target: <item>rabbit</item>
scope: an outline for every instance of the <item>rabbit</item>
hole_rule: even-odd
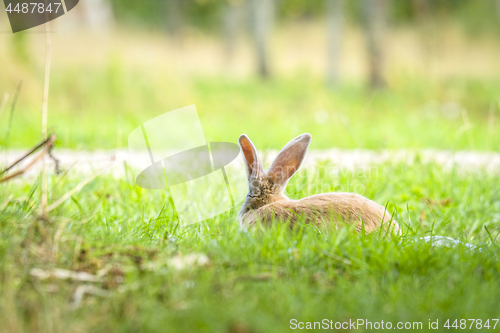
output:
[[[300,220],[320,226],[324,224],[335,228],[344,223],[355,226],[357,231],[372,232],[383,226],[386,231],[388,227],[392,233],[400,234],[399,225],[394,221],[384,207],[358,194],[334,192],[314,195],[298,200],[290,200],[284,193],[288,181],[299,168],[303,160],[312,139],[311,134],[305,133],[288,142],[280,152],[269,169],[265,172],[255,147],[249,138],[243,133],[239,138],[239,145],[243,154],[249,185],[249,191],[239,213],[239,218],[242,228],[246,229],[253,226],[259,221],[265,224],[270,224],[276,220],[289,221],[291,229]]]

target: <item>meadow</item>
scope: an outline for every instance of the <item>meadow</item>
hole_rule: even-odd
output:
[[[471,37],[449,24],[438,25],[426,42],[431,45],[428,49],[421,46],[427,30],[395,29],[388,38],[386,76],[387,88],[373,91],[366,86],[366,52],[359,29],[354,27],[346,30],[346,44],[340,73],[341,81],[337,86],[327,86],[322,71],[325,67],[324,32],[319,24],[287,25],[276,33],[274,53],[275,75],[269,81],[254,77],[249,39],[243,39],[233,60],[226,61],[219,41],[212,35],[188,34],[180,45],[156,32],[124,29],[110,35],[60,32],[52,34],[53,51],[50,81],[49,131],[57,134],[59,148],[87,150],[126,148],[129,133],[143,122],[169,111],[196,103],[207,141],[222,141],[235,142],[241,133],[248,133],[258,147],[278,149],[291,138],[305,132],[313,134],[312,149],[340,148],[393,149],[408,148],[412,149],[433,148],[439,149],[499,151],[500,136],[496,135],[500,125],[499,97],[500,47],[493,36]],[[2,147],[19,148],[33,147],[40,139],[41,103],[44,73],[44,57],[18,56],[44,49],[45,35],[38,32],[24,37],[14,36],[0,48],[0,53],[6,64],[0,84],[0,93],[9,93],[11,102],[19,83],[23,81],[16,109],[11,117],[9,107],[0,116],[0,129],[11,134],[0,136]]]
[[[113,36],[81,36],[83,41],[92,41],[93,48],[69,42],[75,37],[55,33],[49,109],[49,132],[58,134],[54,155],[61,149],[110,151],[126,147],[130,131],[152,117],[183,106],[196,103],[207,141],[236,141],[241,132],[249,135],[259,149],[278,149],[297,135],[307,131],[313,135],[312,149],[317,154],[328,148],[387,150],[408,149],[418,155],[411,163],[395,159],[371,165],[374,172],[343,168],[334,176],[321,170],[335,169],[339,161],[323,159],[291,178],[287,192],[291,199],[343,188],[348,184],[379,204],[386,206],[403,228],[402,236],[387,237],[383,233],[357,234],[345,228],[332,232],[304,225],[293,232],[280,222],[269,229],[240,230],[236,208],[215,218],[180,228],[169,192],[140,189],[126,164],[121,174],[106,173],[96,178],[44,218],[39,215],[42,176],[26,177],[0,185],[0,326],[2,332],[289,332],[293,318],[300,322],[347,322],[360,319],[371,322],[422,323],[421,330],[428,330],[430,322],[438,321],[439,330],[460,329],[464,319],[468,330],[497,330],[500,267],[498,252],[500,237],[500,170],[466,169],[426,161],[418,156],[421,149],[500,151],[498,108],[500,81],[497,74],[499,49],[490,39],[466,38],[452,29],[441,34],[452,37],[445,48],[457,51],[446,54],[439,47],[430,62],[400,56],[414,53],[415,32],[395,30],[389,59],[405,59],[411,63],[392,62],[387,74],[387,88],[370,91],[351,64],[358,58],[359,30],[348,30],[347,64],[341,85],[327,87],[315,67],[304,69],[301,64],[315,52],[301,52],[293,64],[279,63],[275,78],[263,80],[238,72],[226,75],[211,37],[194,38],[175,52],[154,33],[123,31]],[[43,59],[17,57],[22,50],[41,50],[44,36],[31,35],[28,42],[3,43],[0,53],[9,64],[0,82],[0,91],[13,93],[18,83],[24,79],[16,110],[5,109],[0,119],[2,149],[27,149],[40,141],[40,111]],[[83,177],[64,164],[61,176],[49,171],[49,205],[80,183]],[[463,243],[453,247],[435,246],[419,238],[435,235],[453,237]],[[279,30],[277,45],[286,44],[275,54],[294,53],[289,41],[297,28]],[[317,43],[321,36],[315,33],[298,35],[294,44]],[[70,47],[78,51],[74,57],[64,57]],[[464,67],[476,73],[453,74]],[[185,60],[184,54],[204,54]],[[365,325],[356,331],[371,331]]]
[[[287,192],[293,198],[304,196],[302,182],[316,185],[328,180],[332,187],[347,183],[363,185],[363,194],[388,207],[403,227],[403,236],[390,238],[380,233],[361,235],[342,229],[330,233],[305,225],[293,233],[282,223],[268,230],[242,231],[233,211],[201,223],[179,228],[167,192],[147,191],[134,186],[133,179],[117,179],[111,175],[99,177],[52,213],[50,220],[38,219],[34,213],[39,203],[39,180],[19,182],[2,187],[0,242],[1,258],[1,325],[6,332],[35,331],[66,332],[140,331],[197,332],[270,332],[289,331],[292,318],[305,323],[327,319],[341,322],[362,319],[373,322],[422,322],[424,330],[438,319],[441,331],[447,319],[479,319],[483,321],[497,319],[500,270],[498,259],[498,236],[500,225],[500,173],[447,169],[433,163],[424,163],[417,160],[413,164],[393,163],[377,165],[378,171],[370,176],[353,170],[343,170],[333,182],[327,175],[306,170],[292,179]],[[42,280],[32,274],[32,268],[51,269],[56,267],[90,273],[102,277],[97,281],[60,280],[53,277]],[[418,237],[444,234],[478,247],[433,247]],[[67,175],[50,177],[53,198],[78,184],[79,178]],[[92,290],[78,302],[74,292],[80,285],[90,285],[103,291],[94,295]],[[197,261],[188,259],[195,254],[204,258]],[[370,331],[361,325],[359,331]],[[324,166],[335,166],[325,161]]]

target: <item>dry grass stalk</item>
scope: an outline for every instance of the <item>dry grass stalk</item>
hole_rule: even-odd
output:
[[[59,242],[61,237],[64,230],[64,229],[70,220],[71,219],[65,218],[59,225],[59,226],[54,236],[53,247],[53,253],[55,260],[56,261],[57,261],[59,248]]]
[[[494,103],[491,103],[490,105],[488,119],[488,149],[492,151],[493,144],[493,140],[495,133],[494,131],[495,127],[495,107]],[[499,104],[500,106],[500,102],[499,100]]]
[[[71,308],[74,310],[80,307],[83,300],[84,295],[87,294],[103,297],[111,297],[113,293],[108,290],[105,290],[92,285],[81,285],[79,286],[78,286],[73,296]]]
[[[0,104],[0,118],[2,114],[8,101],[9,97],[8,93],[5,93],[1,103]]]
[[[63,203],[68,199],[74,194],[79,191],[87,184],[94,179],[111,166],[114,162],[114,158],[113,158],[110,164],[99,171],[93,174],[81,182],[75,187],[66,193],[56,201],[50,205],[51,206],[46,207],[45,212],[48,213],[56,208]]]
[[[49,153],[54,144],[56,137],[55,135],[51,135],[46,141],[32,150],[31,152],[27,154],[3,171],[0,174],[2,174],[11,169],[12,167],[20,162],[30,155],[39,148],[43,145],[43,148],[34,159],[23,168],[11,174],[0,179],[0,183],[2,183],[10,180],[23,174],[31,168],[35,164],[39,161],[44,159],[42,158],[48,153]]]
[[[42,139],[47,139],[47,129],[48,107],[49,91],[50,79],[51,57],[51,49],[52,43],[50,33],[50,21],[45,24],[46,32],[45,30],[46,42],[46,59],[45,66],[44,85],[42,105],[42,127],[41,129]],[[42,188],[40,209],[42,217],[46,217],[47,213],[46,209],[48,201],[48,190],[47,173],[45,159],[42,155],[42,177],[41,186]]]
[[[31,150],[2,171],[0,171],[0,175],[1,175],[7,172],[15,166],[24,160],[36,151],[42,147],[48,144],[54,145],[53,144],[55,141],[55,137],[56,136],[52,135],[50,137],[42,142]]]
[[[69,270],[56,268],[51,270],[45,270],[38,268],[32,268],[30,271],[30,275],[35,278],[42,280],[45,280],[51,278],[55,279],[68,280],[80,281],[87,282],[100,282],[102,279],[102,277],[85,272],[75,271],[71,271]]]
[[[469,144],[469,148],[472,150],[476,149],[475,148],[474,139],[472,135],[471,130],[473,127],[473,125],[470,120],[467,109],[463,108],[461,111],[463,122],[464,122],[463,129],[467,136]]]
[[[20,80],[20,81],[16,89],[13,100],[11,105],[9,117],[6,132],[5,138],[5,142],[4,146],[6,150],[7,149],[9,144],[10,134],[10,133],[12,126],[15,111],[17,103],[23,84],[24,80]]]

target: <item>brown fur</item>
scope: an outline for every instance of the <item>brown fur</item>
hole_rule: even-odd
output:
[[[242,227],[251,227],[260,221],[266,226],[277,220],[288,221],[292,228],[300,220],[320,226],[332,227],[336,228],[342,224],[354,225],[357,231],[364,230],[368,233],[378,230],[382,225],[385,229],[390,228],[393,233],[400,233],[399,226],[391,217],[384,207],[360,195],[351,193],[328,193],[315,195],[298,200],[290,200],[283,193],[289,178],[294,174],[301,164],[312,137],[308,134],[303,134],[288,143],[279,154],[269,170],[265,172],[259,159],[255,148],[249,139],[244,135],[240,136],[240,146],[244,153],[249,183],[249,191],[239,215]]]
[[[341,226],[343,223],[355,225],[356,229],[360,231],[364,229],[367,234],[379,229],[383,220],[386,228],[391,224],[395,232],[399,232],[399,227],[396,222],[391,221],[391,216],[383,207],[368,199],[356,194],[350,193],[326,193],[316,195],[299,200],[291,200],[285,199],[267,204],[256,209],[242,214],[241,219],[242,226],[249,227],[260,221],[266,224],[272,223],[272,221],[280,219],[289,222],[292,228],[300,219],[306,223],[312,223],[318,226],[335,227]]]

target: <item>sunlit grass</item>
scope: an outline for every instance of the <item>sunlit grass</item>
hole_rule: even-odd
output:
[[[235,141],[241,133],[247,133],[258,146],[264,148],[279,148],[292,137],[305,132],[313,134],[312,148],[418,148],[500,150],[500,136],[496,135],[500,123],[499,96],[500,82],[494,75],[498,70],[498,42],[490,36],[472,38],[453,25],[433,26],[431,30],[395,27],[387,34],[386,89],[373,92],[366,87],[366,53],[363,36],[357,27],[347,27],[342,59],[340,85],[332,89],[325,86],[326,55],[324,29],[320,23],[302,24],[283,25],[276,33],[273,61],[276,71],[270,80],[259,80],[253,76],[253,50],[247,37],[243,36],[234,62],[247,70],[234,73],[224,59],[222,41],[211,35],[188,34],[179,45],[160,33],[119,29],[108,36],[87,34],[55,34],[49,109],[49,129],[58,135],[58,148],[109,149],[126,147],[128,134],[143,122],[166,112],[196,103],[207,141]],[[13,121],[9,142],[0,134],[0,145],[17,148],[31,147],[39,141],[40,111],[43,59],[34,55],[29,63],[20,60],[11,38],[6,35],[0,41],[0,52],[6,64],[0,83],[0,96],[7,92],[12,96],[19,81],[25,80]],[[25,36],[21,45],[28,54],[35,54],[44,47],[43,33]],[[0,119],[0,133],[5,134],[10,114],[8,108]],[[74,55],[68,58],[67,49],[74,49]]]
[[[240,231],[235,210],[204,222],[180,228],[166,192],[139,189],[128,177],[101,176],[53,212],[50,221],[37,220],[33,213],[39,202],[38,180],[18,181],[0,189],[0,222],[1,326],[11,331],[68,331],[128,331],[135,328],[145,331],[263,331],[268,332],[287,331],[293,318],[302,321],[365,319],[375,321],[419,321],[428,326],[428,320],[464,318],[496,318],[499,290],[500,266],[497,258],[500,227],[500,174],[478,170],[465,172],[416,161],[412,164],[388,163],[374,166],[378,170],[370,173],[344,170],[332,175],[315,169],[303,170],[289,182],[288,193],[293,199],[314,193],[315,189],[329,186],[333,190],[348,183],[362,185],[364,195],[382,204],[387,203],[403,227],[403,237],[386,238],[377,233],[358,235],[344,229],[334,232],[305,227],[292,232],[284,225],[279,224],[268,230]],[[72,296],[80,282],[53,280],[40,281],[30,276],[29,271],[33,268],[56,267],[84,271],[95,274],[102,269],[110,269],[102,282],[93,284],[112,292],[110,297],[86,295],[79,309],[72,309]],[[209,257],[211,265],[178,271],[167,263],[178,254],[203,253]],[[417,239],[428,235],[450,236],[477,246],[475,251],[464,246],[435,248]],[[53,176],[50,197],[53,201],[79,181],[76,176],[62,177]],[[332,163],[324,162],[323,167],[332,167]]]
[[[327,191],[355,191],[387,207],[403,228],[403,236],[388,238],[379,233],[361,236],[343,228],[335,232],[304,226],[292,232],[282,223],[267,229],[241,230],[236,216],[239,207],[204,222],[181,227],[168,192],[140,189],[134,183],[129,169],[121,175],[101,175],[52,212],[49,219],[38,218],[40,180],[27,177],[0,186],[0,330],[8,332],[36,331],[53,332],[154,331],[183,332],[288,332],[290,320],[309,321],[363,319],[374,321],[421,321],[425,330],[428,321],[469,318],[498,319],[500,265],[497,256],[500,239],[500,173],[477,169],[466,171],[423,162],[417,157],[413,163],[399,162],[376,163],[367,170],[335,170],[335,162],[324,161],[310,169],[301,170],[288,184],[287,193],[292,199]],[[395,60],[387,74],[387,89],[370,91],[359,77],[361,35],[355,31],[347,43],[348,71],[358,72],[353,78],[348,76],[335,88],[325,87],[322,73],[321,52],[301,53],[297,51],[324,42],[316,27],[294,40],[298,27],[277,33],[280,40],[293,40],[292,47],[281,44],[281,54],[290,54],[272,80],[263,81],[250,76],[220,75],[218,45],[213,39],[195,39],[174,52],[161,40],[166,36],[138,32],[131,37],[118,34],[112,43],[91,36],[82,43],[65,45],[54,35],[54,63],[51,79],[49,127],[58,137],[55,156],[59,148],[96,149],[126,148],[129,131],[150,119],[165,112],[196,103],[207,141],[235,141],[242,132],[248,134],[259,148],[280,148],[294,136],[307,131],[313,135],[312,148],[355,148],[378,149],[418,148],[500,150],[498,96],[500,81],[487,74],[496,68],[496,50],[490,39],[473,43],[450,34],[445,40],[465,51],[459,62],[446,48],[428,63],[431,68],[445,65],[438,77],[408,71],[405,55],[416,55],[414,32],[400,34],[387,59]],[[8,107],[0,119],[0,147],[27,148],[40,141],[39,58],[31,62],[15,57],[7,42],[0,52],[10,61],[0,82],[0,94],[26,79],[6,142],[10,111]],[[101,282],[65,281],[53,278],[41,281],[30,274],[31,268],[59,268],[103,275]],[[80,182],[81,175],[72,171],[61,176],[50,175],[49,204]],[[169,261],[197,252],[208,256],[211,264],[179,271]],[[436,235],[449,236],[476,247],[432,247],[419,237]],[[106,292],[99,295],[84,295],[82,303],[75,302],[75,290],[89,283]],[[79,57],[64,59],[61,45],[75,47]],[[492,51],[483,60],[469,63],[470,57],[483,50]],[[418,57],[408,60],[421,69],[427,63]],[[315,64],[302,71],[300,64],[305,58]],[[471,66],[452,79],[450,75],[466,64]],[[204,63],[197,57],[182,59],[186,53],[203,55]],[[195,66],[189,73],[175,69],[181,62],[184,69]],[[482,72],[480,80],[470,72]]]
[[[49,121],[49,128],[58,135],[58,148],[110,149],[127,147],[128,134],[142,123],[160,114],[195,103],[208,141],[224,141],[235,142],[241,133],[247,133],[260,148],[279,148],[291,138],[307,131],[313,135],[312,148],[364,148],[371,149],[418,148],[498,150],[500,146],[500,136],[494,134],[498,131],[500,113],[497,104],[499,82],[458,81],[427,89],[428,81],[414,81],[410,84],[402,79],[390,89],[379,91],[369,91],[358,85],[345,86],[332,90],[325,87],[321,81],[308,76],[270,81],[203,78],[194,79],[180,88],[172,78],[153,79],[142,73],[126,72],[123,68],[119,73],[89,73],[84,81],[72,82],[73,73],[53,74],[53,93]],[[9,146],[18,148],[34,145],[39,139],[39,114],[23,109],[21,103],[14,117]],[[3,121],[0,125],[4,130],[8,123]],[[457,97],[448,97],[451,91]],[[2,136],[0,142],[4,143],[6,137]],[[7,119],[7,111],[2,118]]]

